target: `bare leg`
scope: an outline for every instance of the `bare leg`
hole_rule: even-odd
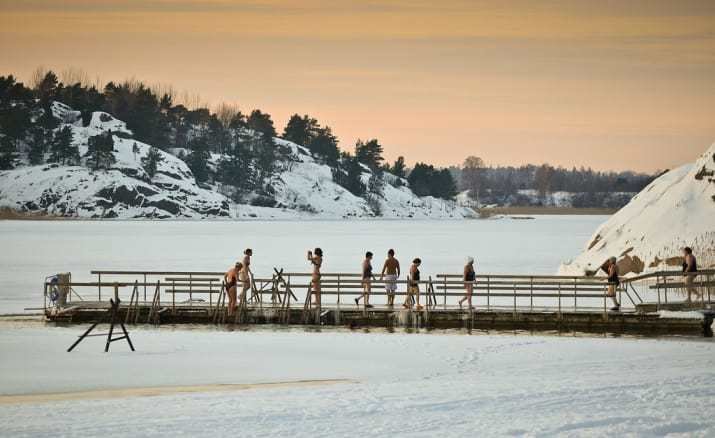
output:
[[[235,286],[228,289],[228,315],[231,316],[235,312],[236,302],[236,298],[237,290],[236,286]]]

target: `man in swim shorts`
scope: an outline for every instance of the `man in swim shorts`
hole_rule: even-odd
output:
[[[394,306],[394,302],[397,286],[396,282],[400,274],[400,265],[398,260],[394,257],[395,253],[394,249],[389,249],[387,258],[384,263],[380,278],[385,280],[385,287],[387,295],[387,303],[390,307]]]

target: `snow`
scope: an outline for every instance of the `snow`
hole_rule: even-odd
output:
[[[703,320],[704,316],[702,312],[694,311],[672,311],[662,310],[657,313],[661,318],[680,319],[694,319]]]
[[[280,164],[283,168],[270,184],[274,192],[275,208],[253,206],[246,203],[236,203],[221,193],[220,187],[199,186],[187,165],[175,155],[186,150],[174,149],[170,153],[160,152],[163,159],[154,178],[147,176],[140,159],[148,154],[151,145],[133,140],[125,123],[104,112],[93,112],[88,126],[83,126],[80,113],[61,103],[53,102],[52,114],[63,123],[57,130],[67,126],[72,129],[74,142],[82,156],[87,152],[89,138],[107,132],[113,133],[115,164],[108,170],[92,171],[85,167],[52,165],[24,166],[8,171],[0,171],[0,207],[8,207],[21,211],[41,211],[54,215],[85,218],[191,218],[277,219],[286,218],[303,219],[317,216],[321,218],[367,218],[377,216],[388,218],[464,218],[473,216],[473,210],[458,206],[455,202],[417,196],[406,186],[396,188],[386,183],[384,192],[378,199],[380,214],[376,214],[365,198],[356,196],[334,182],[330,167],[315,160],[307,149],[286,140],[275,138],[275,143],[292,151],[292,159]],[[223,156],[213,153],[210,161],[215,165]],[[392,181],[398,178],[387,173],[384,179]],[[369,168],[362,179],[370,179]],[[134,154],[134,145],[138,146],[139,152]]]
[[[583,252],[571,261],[563,264],[558,272],[569,274],[578,274],[595,269],[610,256],[618,256],[621,273],[661,270],[680,265],[682,248],[687,245],[693,248],[700,268],[715,266],[715,176],[715,143],[694,163],[682,166],[668,172],[656,179],[637,195],[630,202],[596,230]]]
[[[70,328],[13,326],[0,329],[0,394],[29,394],[151,386],[288,382],[307,379],[349,379],[347,383],[304,387],[257,387],[250,390],[167,394],[158,396],[0,404],[0,435],[17,437],[54,435],[169,436],[307,436],[455,436],[658,436],[663,435],[712,436],[715,432],[715,390],[711,384],[715,374],[715,342],[693,340],[566,337],[452,332],[448,334],[283,330],[226,331],[219,329],[190,330],[130,328],[137,351],[132,354],[121,341],[113,344],[110,354],[103,353],[103,338],[88,338],[72,354],[64,351],[84,327]]]
[[[224,221],[0,221],[0,265],[3,273],[0,277],[0,314],[22,312],[24,307],[38,307],[42,296],[41,283],[46,276],[59,272],[72,272],[75,280],[97,281],[88,273],[94,269],[223,271],[250,246],[254,251],[252,266],[257,276],[269,276],[274,266],[289,271],[306,271],[305,250],[319,246],[325,251],[324,272],[360,272],[360,265],[367,250],[374,252],[376,270],[389,248],[394,248],[405,270],[415,256],[423,259],[422,271],[425,278],[440,273],[461,273],[466,255],[475,257],[477,271],[481,273],[515,273],[551,274],[562,260],[578,252],[580,246],[605,216],[538,216],[533,220],[438,221],[434,220],[326,220]]]

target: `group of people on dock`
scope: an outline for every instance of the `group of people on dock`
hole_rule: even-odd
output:
[[[238,287],[240,282],[242,299],[251,287],[252,272],[250,268],[253,251],[248,247],[244,252],[244,257],[226,272],[224,279],[227,288],[229,316],[235,312],[238,299]],[[395,256],[395,249],[389,249],[379,277],[385,288],[388,307],[393,307],[397,290],[397,282],[401,274],[400,262]],[[407,291],[403,308],[420,310],[424,307],[420,304],[421,258],[416,258],[412,261],[407,279]],[[321,306],[321,267],[323,263],[323,251],[320,247],[307,251],[307,259],[312,266],[311,281],[311,290],[312,304]],[[375,278],[372,263],[374,253],[367,251],[361,267],[361,276],[362,294],[353,300],[359,306],[361,299],[365,308],[373,308],[369,301],[372,290],[372,283]],[[607,276],[607,295],[613,302],[612,311],[620,311],[620,306],[616,293],[620,283],[620,274],[616,257],[611,257],[600,266]],[[687,303],[691,301],[693,294],[699,294],[694,285],[694,278],[697,274],[697,261],[690,247],[684,247],[683,252],[683,262],[682,267],[687,298]],[[473,257],[468,257],[463,269],[462,280],[464,284],[465,294],[458,302],[461,309],[466,300],[469,310],[473,309],[472,298],[476,280],[475,261]]]
[[[683,258],[682,267],[685,289],[687,295],[686,302],[691,304],[693,295],[701,296],[694,284],[694,280],[697,275],[698,270],[696,257],[694,256],[692,248],[685,246],[682,250]],[[620,284],[620,273],[616,257],[611,257],[598,268],[603,270],[608,277],[608,285],[606,295],[612,300],[614,305],[610,310],[615,311],[620,311],[620,304],[617,299],[616,294],[617,289]]]

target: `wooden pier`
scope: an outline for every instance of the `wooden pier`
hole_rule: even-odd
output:
[[[48,321],[77,323],[95,321],[105,318],[110,308],[109,299],[120,299],[119,316],[126,324],[217,324],[221,325],[284,324],[362,327],[448,329],[548,330],[605,333],[670,334],[712,336],[713,311],[711,298],[715,298],[715,270],[700,271],[694,283],[698,301],[684,304],[682,273],[667,271],[623,279],[617,293],[622,307],[620,312],[609,311],[610,299],[605,296],[607,284],[604,277],[528,275],[477,275],[473,297],[474,309],[462,308],[456,303],[465,293],[461,275],[439,274],[419,282],[421,308],[403,306],[406,297],[407,280],[398,280],[394,306],[388,306],[384,280],[372,279],[371,307],[353,301],[363,293],[363,282],[359,273],[323,273],[321,279],[321,305],[312,304],[310,297],[310,273],[288,273],[276,269],[270,277],[252,278],[249,289],[243,297],[240,282],[238,307],[234,315],[229,315],[222,272],[148,271],[91,271],[97,281],[75,282],[68,277],[62,284],[47,282],[44,286],[44,309]]]

